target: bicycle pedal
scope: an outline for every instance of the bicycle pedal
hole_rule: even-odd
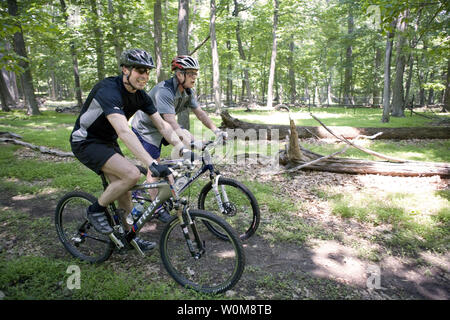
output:
[[[140,256],[144,257],[145,255],[143,251],[141,250],[139,246],[135,240],[136,239],[132,239],[130,242],[130,243],[135,249],[139,254]]]
[[[113,234],[115,233],[111,233],[108,235],[113,242],[117,247],[119,250],[123,248],[124,248],[124,244]]]

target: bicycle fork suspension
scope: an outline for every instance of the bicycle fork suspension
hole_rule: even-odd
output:
[[[177,212],[178,217],[180,221],[180,226],[182,230],[183,234],[192,257],[197,260],[201,258],[201,257],[205,252],[205,242],[200,239],[197,228],[195,222],[191,218],[190,214],[188,212],[189,209],[185,207]],[[195,242],[197,245],[198,250],[196,250],[192,241],[189,233],[189,229],[191,230],[194,236]]]
[[[212,183],[212,188],[221,213],[224,214],[226,213],[223,203],[227,203],[229,202],[228,197],[225,190],[225,186],[223,185],[219,186],[221,187],[222,195],[220,194],[219,189],[218,180],[219,182],[220,175],[217,175],[215,178],[213,185]],[[222,200],[222,196],[223,196],[223,202]]]

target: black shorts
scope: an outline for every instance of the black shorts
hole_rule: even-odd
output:
[[[98,174],[102,173],[101,169],[106,162],[115,154],[117,153],[123,156],[123,154],[117,142],[104,143],[97,141],[92,142],[88,141],[82,141],[84,142],[71,143],[72,151],[77,159],[86,166],[93,171]]]

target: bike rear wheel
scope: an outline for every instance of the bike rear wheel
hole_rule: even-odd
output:
[[[225,211],[224,213],[220,213],[218,203],[211,182],[205,185],[201,191],[198,200],[198,208],[204,210],[215,213],[226,220],[236,231],[239,235],[241,240],[245,240],[252,236],[258,228],[260,220],[260,210],[256,198],[247,187],[240,182],[229,178],[220,177],[218,183],[218,189]],[[219,237],[226,240],[226,236],[219,231],[221,230],[215,230],[213,226],[209,226],[211,231]]]
[[[169,274],[181,285],[199,292],[208,293],[221,293],[231,289],[239,280],[245,267],[245,254],[240,239],[226,221],[208,212],[199,210],[190,210],[189,214],[193,223],[187,227],[191,240],[187,241],[183,232],[183,228],[178,217],[174,217],[166,226],[161,235],[160,242],[160,254],[164,265]],[[213,234],[207,229],[205,222],[213,226],[228,238],[224,241]],[[199,255],[193,256],[188,246],[189,241],[192,241],[192,246]],[[194,237],[197,230],[198,238]]]
[[[66,249],[76,258],[93,263],[102,262],[108,259],[113,252],[114,246],[108,237],[97,232],[87,219],[86,211],[90,204],[96,201],[95,197],[88,193],[80,191],[74,191],[63,196],[58,203],[55,212],[55,225],[58,236]]]

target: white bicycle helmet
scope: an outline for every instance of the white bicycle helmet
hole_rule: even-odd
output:
[[[190,69],[199,70],[200,68],[198,61],[194,58],[190,56],[185,55],[181,55],[176,57],[172,60],[172,71],[176,69],[184,70],[186,69]]]

